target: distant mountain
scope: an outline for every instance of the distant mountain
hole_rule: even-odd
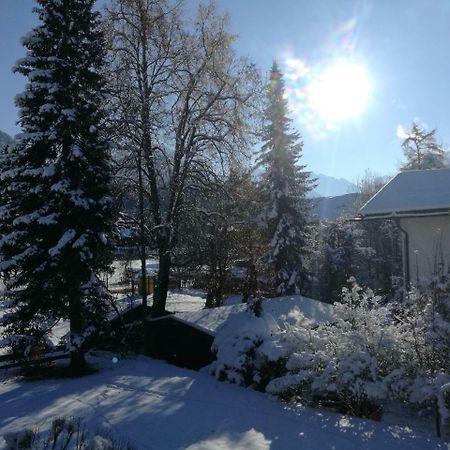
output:
[[[0,130],[0,148],[1,148],[6,145],[12,145],[14,142],[13,138],[6,133]]]
[[[310,193],[310,197],[329,197],[347,194],[357,192],[357,188],[355,184],[343,178],[336,178],[328,175],[318,174],[312,173],[312,177],[317,178],[317,187]]]

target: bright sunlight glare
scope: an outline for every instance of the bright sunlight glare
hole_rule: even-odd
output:
[[[356,117],[363,111],[368,101],[371,87],[366,68],[359,64],[341,61],[326,69],[315,79],[313,79],[307,89],[309,101],[311,108],[317,112],[321,119],[331,122],[337,122]]]

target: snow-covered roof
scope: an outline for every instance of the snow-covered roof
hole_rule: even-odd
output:
[[[402,172],[398,174],[393,178],[368,201],[359,211],[362,218],[366,217],[379,216],[383,217],[390,216],[394,217],[421,213],[425,215],[447,211],[450,207],[450,169],[441,169],[437,170],[419,170]]]
[[[276,319],[283,315],[287,315],[290,311],[296,307],[300,309],[307,321],[316,323],[328,321],[332,320],[333,314],[333,306],[322,302],[299,295],[294,296],[280,297],[264,300],[262,304],[264,312],[270,314]],[[243,311],[247,308],[247,304],[235,304],[237,305],[226,306],[190,312],[176,313],[175,319],[188,323],[204,331],[214,334],[219,327],[232,315],[237,314]]]
[[[210,334],[214,334],[218,327],[224,323],[228,318],[230,316],[246,309],[247,305],[243,304],[237,304],[239,305],[225,306],[201,310],[199,311],[177,313],[175,316],[176,319],[189,324]]]

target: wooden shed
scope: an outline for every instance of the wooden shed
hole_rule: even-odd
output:
[[[166,360],[168,362],[181,367],[197,370],[209,364],[214,361],[215,357],[211,349],[214,338],[214,333],[195,324],[187,323],[179,319],[174,314],[170,314],[159,318],[148,318],[145,324],[145,354],[154,358]]]

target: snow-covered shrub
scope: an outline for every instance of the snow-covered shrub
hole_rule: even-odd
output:
[[[404,376],[392,385],[397,396],[411,403],[423,406],[435,404],[438,409],[443,425],[449,425],[450,414],[449,410],[450,356],[450,296],[449,281],[447,276],[440,276],[433,279],[428,288],[421,291],[413,289],[406,295],[404,301],[399,307],[396,316],[398,323],[398,335],[404,351],[399,360],[399,364]]]
[[[283,331],[273,317],[262,310],[256,316],[253,311],[250,307],[248,309],[232,316],[219,328],[212,348],[216,353],[216,360],[211,367],[212,373],[219,379],[263,390],[270,379],[279,376],[285,372],[285,363],[288,353],[287,348],[282,345],[281,339]]]
[[[267,391],[286,397],[297,394],[300,385],[300,399],[308,401],[308,397],[333,398],[347,410],[361,416],[370,402],[377,402],[387,397],[391,380],[397,377],[397,354],[400,350],[399,345],[395,338],[396,333],[391,307],[369,289],[364,290],[353,281],[352,287],[343,289],[342,302],[334,305],[334,323],[325,323],[308,330],[296,327],[292,331],[295,336],[304,336],[307,330],[310,341],[296,339],[303,344],[292,350],[286,364],[287,372],[285,376],[272,380],[267,387]]]
[[[255,314],[254,307],[251,303],[247,310],[231,316],[218,330],[213,345],[213,349],[216,353],[216,360],[211,366],[212,373],[219,379],[263,390],[275,379],[280,379],[289,372],[288,360],[290,356],[300,348],[309,348],[315,335],[311,323],[302,313],[299,308],[295,307],[286,315],[282,315],[276,319],[271,315],[265,312],[263,307],[257,307],[258,314]]]
[[[346,410],[358,415],[364,415],[370,403],[380,401],[389,395],[391,383],[397,380],[402,373],[397,364],[401,350],[400,341],[396,338],[397,330],[391,306],[370,290],[364,290],[352,280],[352,287],[343,289],[342,302],[334,305],[334,317],[332,323],[313,324],[305,319],[300,310],[294,308],[289,314],[276,320],[263,312],[259,318],[247,311],[230,318],[218,332],[214,344],[217,354],[217,360],[213,366],[214,372],[218,378],[248,386],[255,386],[288,400],[295,398],[307,403],[319,399],[331,399]]]
[[[395,399],[421,406],[437,405],[443,422],[450,418],[448,403],[450,388],[450,308],[446,285],[442,281],[433,285],[427,292],[410,291],[402,303],[386,301],[369,289],[363,289],[351,279],[351,288],[343,288],[342,301],[335,304],[332,322],[313,324],[307,321],[298,309],[293,309],[289,314],[275,319],[263,311],[258,318],[250,309],[233,316],[218,330],[214,344],[217,360],[212,366],[214,375],[220,379],[265,390],[286,400],[299,400],[305,403],[332,403],[343,410],[361,416],[369,415],[372,406],[381,403],[386,399]]]

